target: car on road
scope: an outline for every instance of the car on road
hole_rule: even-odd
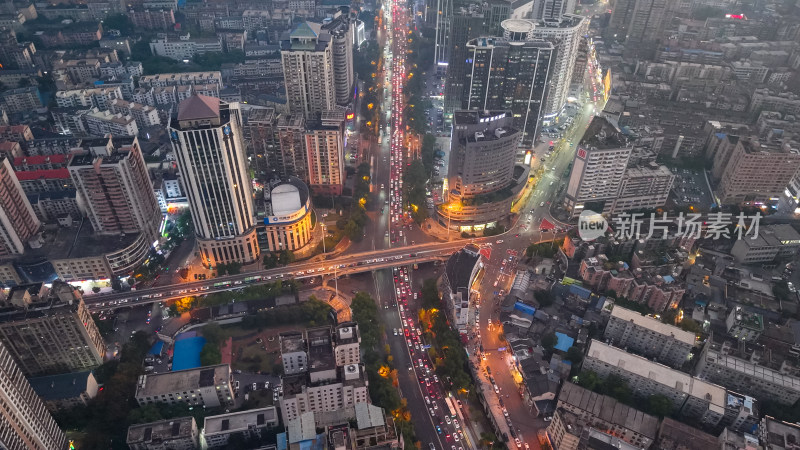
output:
[[[540,207],[543,207],[545,203],[543,202],[541,202],[540,205]]]
[[[257,390],[257,383],[253,383],[252,386],[252,390],[255,390],[253,391]]]
[[[498,240],[497,239],[496,244],[502,244],[504,242],[501,238],[500,240]]]
[[[451,418],[449,416],[445,416],[445,420],[447,424],[451,424]]]
[[[522,448],[522,444],[519,438],[515,438],[514,440],[518,448]]]

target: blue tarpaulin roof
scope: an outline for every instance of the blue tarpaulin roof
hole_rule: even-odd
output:
[[[153,346],[148,353],[148,354],[157,355],[161,355],[163,348],[164,342],[162,341],[157,341]]]
[[[196,368],[201,366],[200,359],[200,354],[206,341],[204,337],[193,337],[185,339],[177,340],[174,345],[173,360],[172,370],[175,371]]]
[[[555,349],[565,352],[574,344],[574,339],[560,332],[556,332],[555,334],[557,338],[557,344],[555,345]]]
[[[516,302],[513,308],[527,314],[534,315],[536,310],[534,307],[525,304],[520,302]]]
[[[571,285],[569,289],[569,294],[574,294],[584,299],[588,299],[591,295],[591,291],[582,287],[575,285]]]
[[[668,275],[664,275],[663,278],[665,283],[670,283],[674,282],[674,278],[673,277]]]

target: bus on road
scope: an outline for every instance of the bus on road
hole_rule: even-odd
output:
[[[451,417],[453,418],[457,418],[457,415],[456,410],[454,406],[454,402],[452,398],[448,397],[445,397],[444,400],[447,405],[450,412]]]

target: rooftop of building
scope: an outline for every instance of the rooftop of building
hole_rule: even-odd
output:
[[[5,301],[0,302],[0,323],[15,322],[45,317],[68,314],[72,314],[77,311],[81,301],[81,294],[69,284],[56,280],[50,289],[43,288],[42,283],[35,283],[16,286],[10,290]]]
[[[456,110],[453,114],[453,120],[454,126],[463,125],[476,125],[480,123],[489,123],[506,117],[509,113],[508,111],[500,110]]]
[[[205,435],[220,433],[246,432],[251,427],[265,427],[268,423],[273,423],[278,421],[277,409],[273,406],[262,408],[254,409],[206,417],[204,421],[203,431]]]
[[[228,384],[231,376],[230,366],[227,364],[218,364],[220,365],[207,366],[191,369],[161,373],[144,375],[141,377],[136,391],[136,398],[161,396],[161,394],[186,392],[200,388],[204,388],[214,386],[218,384]]]
[[[580,25],[583,20],[585,20],[586,17],[575,14],[564,14],[561,16],[561,20],[546,20],[537,22],[537,27],[552,28],[569,28],[574,27]]]
[[[446,262],[445,272],[450,288],[451,292],[455,293],[464,289],[469,289],[469,285],[474,268],[481,258],[480,253],[475,252],[465,249],[461,249],[453,254]]]
[[[195,420],[193,417],[180,417],[160,421],[134,425],[129,427],[126,441],[129,445],[139,443],[159,443],[168,442],[172,440],[190,437],[196,429]]]
[[[730,313],[730,318],[735,325],[757,331],[764,331],[764,320],[762,314],[748,310],[739,306],[735,306]]]
[[[665,336],[669,336],[685,344],[692,346],[695,344],[696,338],[695,334],[690,332],[685,331],[677,327],[664,323],[657,319],[650,316],[643,315],[637,312],[615,305],[611,312],[611,317],[624,321],[633,323],[638,326],[648,329]]]
[[[316,328],[307,329],[306,333],[308,349],[308,366],[310,371],[322,371],[332,369],[336,366],[330,327],[325,326]]]
[[[220,114],[220,101],[218,98],[201,95],[193,95],[180,103],[178,107],[178,121],[219,118]]]
[[[774,224],[770,225],[761,226],[755,239],[742,239],[741,241],[750,248],[773,247],[778,247],[786,245],[791,245],[796,246],[800,245],[800,234],[790,224]]]
[[[662,421],[659,431],[659,449],[664,450],[705,450],[719,447],[719,443],[716,436],[704,432],[696,428],[670,418],[666,416]]]
[[[665,177],[669,177],[674,175],[670,169],[664,165],[660,165],[655,167],[642,166],[630,167],[625,170],[625,178],[642,178]]]
[[[316,435],[316,426],[314,416],[314,412],[310,411],[301,414],[297,418],[289,420],[286,425],[289,444],[294,444],[315,439]]]
[[[46,180],[59,180],[57,179],[65,180],[70,178],[69,170],[66,168],[58,168],[56,169],[46,169],[22,171],[15,172],[16,176],[19,181]]]
[[[68,399],[77,397],[86,392],[89,381],[94,378],[93,371],[84,371],[80,372],[67,373],[38,377],[28,379],[36,394],[45,401]]]
[[[707,343],[706,356],[714,364],[726,367],[730,370],[742,373],[753,379],[765,380],[775,385],[779,385],[785,388],[800,391],[800,371],[792,360],[779,353],[766,350],[757,345],[749,345],[730,339],[721,340],[718,338],[714,338]]]
[[[62,154],[55,154],[53,155],[42,155],[19,157],[14,158],[13,164],[15,168],[22,166],[29,165],[58,164],[65,164],[68,158],[68,155]]]
[[[658,427],[658,418],[650,415],[621,403],[611,397],[595,393],[570,382],[565,382],[558,397],[559,404],[566,403],[587,412],[604,421],[625,428],[652,439],[656,438]]]
[[[331,36],[328,31],[321,28],[323,24],[305,21],[297,25],[288,35],[289,39],[281,42],[281,51],[309,51],[320,52],[325,50],[328,46],[331,40]]]
[[[287,178],[270,182],[271,190],[267,196],[265,191],[265,198],[268,202],[268,211],[274,216],[295,213],[307,204],[310,194],[309,189],[303,181],[295,177],[289,177]]]
[[[42,256],[51,261],[63,259],[99,256],[126,248],[135,242],[140,234],[130,233],[123,235],[107,235],[95,233],[88,219],[82,220],[80,225],[55,229],[46,229],[40,235],[43,240],[41,247],[37,248],[26,249],[25,254],[17,260],[22,264],[40,264]]]
[[[796,153],[798,152],[790,148],[788,144],[783,144],[776,142],[768,142],[763,140],[745,139],[740,139],[738,142],[747,154],[768,153]]]
[[[762,444],[767,444],[767,448],[774,449],[787,449],[796,448],[800,440],[800,425],[785,422],[776,419],[770,416],[766,416],[762,421],[762,428],[761,433],[763,440]]]
[[[288,332],[279,333],[279,339],[282,353],[286,353],[306,351],[305,339],[302,332],[298,331],[292,331]]]
[[[247,116],[247,120],[248,124],[253,123],[267,123],[272,124],[277,116],[276,112],[274,108],[253,108],[249,110]]]
[[[602,150],[609,149],[622,148],[628,146],[628,141],[621,131],[605,118],[601,116],[594,116],[588,126],[580,143],[581,146],[596,148]]]
[[[640,356],[632,354],[597,340],[592,340],[589,346],[587,357],[600,361],[621,370],[663,385],[686,395],[706,400],[716,409],[723,411],[726,403],[726,391],[722,387],[702,380],[685,373],[654,362]]]
[[[359,331],[357,323],[353,322],[345,322],[335,326],[335,337],[336,345],[345,345],[359,342]]]

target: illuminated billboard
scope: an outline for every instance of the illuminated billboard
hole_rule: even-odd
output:
[[[606,72],[603,82],[604,89],[603,93],[604,95],[604,99],[607,103],[610,93],[611,85],[611,72],[609,68]]]

